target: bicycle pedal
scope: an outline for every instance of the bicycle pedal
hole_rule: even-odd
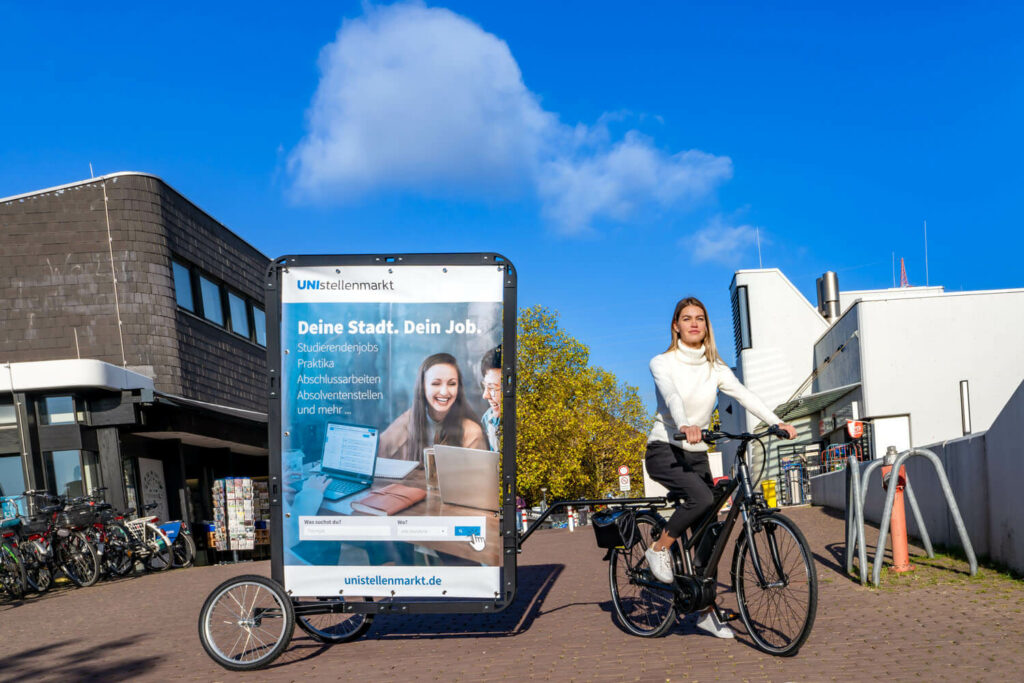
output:
[[[732,610],[719,608],[720,621],[724,622],[737,621],[740,617],[739,613]]]

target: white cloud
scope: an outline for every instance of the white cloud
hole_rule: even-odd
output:
[[[322,50],[319,62],[321,78],[309,110],[307,134],[288,157],[296,198],[317,201],[348,201],[375,192],[402,191],[428,196],[507,198],[535,191],[545,214],[562,233],[586,231],[598,219],[625,221],[647,207],[669,208],[704,198],[731,176],[731,160],[694,150],[668,154],[634,130],[614,141],[607,122],[626,120],[628,112],[606,113],[594,126],[561,124],[555,114],[545,111],[525,84],[508,44],[452,11],[415,4],[400,4],[383,7],[370,6],[362,18],[345,21],[333,41]]]
[[[726,157],[718,157],[695,150],[669,155],[655,148],[649,140],[631,131],[619,142],[606,151],[599,151],[581,157],[555,159],[544,165],[538,178],[538,191],[544,203],[545,214],[564,232],[578,232],[586,229],[594,219],[604,217],[620,221],[627,220],[645,205],[652,204],[665,207],[707,195],[721,182],[731,177],[731,161]]]
[[[756,247],[758,236],[758,229],[751,225],[729,225],[720,217],[715,217],[703,228],[679,241],[679,245],[690,252],[691,259],[695,262],[716,262],[732,266],[751,256]],[[762,232],[760,236],[762,244],[767,243]]]

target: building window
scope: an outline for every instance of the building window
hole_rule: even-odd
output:
[[[189,311],[195,312],[190,271],[186,265],[172,261],[172,267],[175,293],[177,305]]]
[[[43,461],[47,488],[50,493],[72,497],[85,496],[85,489],[79,451],[75,450],[63,450],[43,453]]]
[[[229,309],[231,330],[236,333],[246,338],[250,337],[247,308],[245,300],[231,292],[228,292]]]
[[[19,495],[26,490],[21,456],[17,455],[0,457],[0,496],[14,496]]]
[[[208,320],[220,326],[224,326],[224,318],[221,300],[221,289],[216,283],[203,276],[199,277],[203,311],[203,316]]]
[[[135,470],[135,458],[124,458],[122,461],[122,472],[126,495],[126,501],[129,508],[139,510],[138,500]]]
[[[738,357],[741,351],[752,347],[750,325],[747,286],[738,286],[733,290],[732,303],[736,353]]]
[[[16,410],[14,404],[0,400],[0,426],[13,425],[17,424]]]
[[[185,261],[174,258],[171,262],[174,279],[176,302],[180,308],[201,316],[213,323],[262,346],[266,346],[265,313],[252,300],[241,294],[229,290],[224,283],[202,274],[198,269]]]
[[[39,404],[39,413],[40,423],[44,425],[59,425],[72,424],[76,423],[76,413],[74,404],[74,400],[72,396],[50,396],[42,399]]]
[[[253,305],[253,313],[255,332],[255,337],[257,344],[266,347],[266,319],[265,312],[261,309]]]

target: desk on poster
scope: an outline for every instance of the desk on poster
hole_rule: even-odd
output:
[[[426,490],[427,495],[425,499],[401,512],[395,516],[469,516],[484,517],[486,521],[486,534],[484,550],[476,551],[465,541],[453,542],[429,541],[415,542],[420,546],[475,562],[490,566],[500,566],[501,551],[502,545],[499,520],[496,512],[492,511],[444,503],[438,491],[426,489],[425,473],[422,467],[417,467],[401,480],[375,477],[371,490],[354,495],[348,498],[335,501],[324,500],[318,514],[324,515],[351,514],[351,504],[369,495],[373,491],[394,483]]]

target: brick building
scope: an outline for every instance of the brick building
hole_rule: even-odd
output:
[[[140,173],[117,173],[66,185],[0,199],[0,390],[0,487],[5,495],[32,488],[74,494],[105,485],[109,501],[122,508],[156,501],[164,518],[210,519],[209,492],[213,478],[267,473],[265,312],[262,282],[270,260],[157,177]]]

